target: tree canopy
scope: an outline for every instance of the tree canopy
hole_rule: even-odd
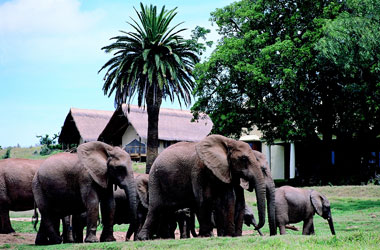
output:
[[[195,72],[197,83],[194,93],[197,99],[192,109],[196,116],[201,111],[209,114],[215,125],[213,133],[239,137],[243,127],[250,128],[255,125],[263,132],[264,138],[270,142],[276,139],[288,141],[305,140],[330,140],[335,136],[348,138],[380,134],[379,119],[379,52],[380,46],[379,1],[359,1],[355,0],[337,1],[277,1],[241,0],[211,13],[211,20],[217,24],[221,38],[211,56],[204,62],[197,65]]]
[[[145,6],[141,3],[141,11],[135,10],[139,21],[133,20],[129,23],[133,30],[128,32],[122,31],[122,35],[111,38],[115,42],[102,48],[107,53],[114,53],[112,58],[108,61],[104,65],[99,71],[106,70],[103,88],[104,94],[110,95],[115,91],[115,106],[130,102],[136,94],[139,108],[146,105],[148,117],[147,148],[147,168],[145,172],[149,173],[150,167],[158,154],[159,139],[158,132],[159,111],[163,98],[168,98],[173,102],[176,96],[179,102],[183,101],[185,105],[189,105],[191,101],[191,95],[194,85],[192,74],[193,67],[199,61],[198,52],[203,49],[193,39],[186,40],[178,34],[186,29],[177,29],[181,23],[170,27],[172,21],[176,14],[176,9],[168,10],[163,6],[159,12],[156,6]]]

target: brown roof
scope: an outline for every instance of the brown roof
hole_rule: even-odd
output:
[[[114,112],[112,111],[93,110],[85,109],[71,108],[65,120],[64,125],[62,128],[61,133],[59,138],[59,142],[70,143],[78,143],[81,136],[84,142],[95,141],[99,138],[98,137],[108,123]]]
[[[213,124],[210,118],[205,114],[199,121],[192,122],[193,116],[189,110],[184,110],[161,108],[159,116],[159,122],[158,126],[159,132],[158,136],[160,140],[171,141],[199,141],[209,134],[211,131]],[[146,110],[134,105],[130,105],[130,112],[128,112],[126,103],[122,107],[115,111],[115,113],[106,127],[99,137],[100,140],[113,144],[120,144],[122,140],[114,137],[120,138],[125,131],[129,124],[133,126],[140,137],[146,139],[147,137],[148,119]]]

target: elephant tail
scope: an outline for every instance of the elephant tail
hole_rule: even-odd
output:
[[[37,231],[37,226],[39,218],[37,210],[37,206],[35,202],[34,203],[34,213],[32,217],[32,223],[35,231]]]

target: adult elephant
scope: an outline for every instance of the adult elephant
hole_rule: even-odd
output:
[[[271,235],[276,234],[274,201],[275,187],[264,157],[261,153],[253,151],[247,143],[230,139],[220,135],[210,135],[198,143],[182,142],[173,145],[164,150],[156,159],[150,171],[149,186],[149,208],[147,217],[143,227],[137,237],[141,240],[150,239],[158,218],[166,213],[170,213],[182,208],[194,209],[198,217],[200,228],[199,232],[200,236],[209,236],[212,229],[211,220],[211,211],[215,209],[216,224],[218,231],[218,235],[236,236],[241,235],[245,207],[244,192],[240,185],[240,178],[248,183],[248,190],[252,192],[255,187],[259,218],[257,229],[261,228],[265,222],[265,202],[267,198],[270,231]]]
[[[33,177],[39,166],[44,160],[9,158],[11,159],[6,159],[0,160],[0,234],[6,234],[15,232],[11,225],[9,215],[9,211],[24,211],[33,209],[34,205],[34,202],[32,190],[32,183]]]
[[[107,144],[100,142],[90,142],[80,145],[77,149],[77,154],[66,153],[62,153],[51,156],[42,163],[33,180],[33,192],[36,203],[41,215],[41,223],[35,241],[35,245],[52,244],[58,244],[62,241],[59,235],[59,218],[69,215],[75,215],[83,212],[87,212],[87,228],[85,242],[97,242],[96,231],[99,214],[99,201],[102,214],[103,230],[99,241],[114,241],[113,232],[113,225],[115,205],[113,193],[113,185],[115,184],[124,190],[130,202],[130,207],[135,219],[136,211],[136,192],[132,169],[132,163],[130,157],[125,151],[118,147],[113,147]]]

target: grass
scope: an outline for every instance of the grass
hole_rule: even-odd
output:
[[[41,154],[40,156],[40,151],[42,147],[43,146],[38,146],[36,147],[23,148],[19,147],[12,147],[10,151],[10,158],[15,158],[34,159],[45,159],[52,155],[63,151],[60,150],[54,150],[51,154],[42,156]],[[0,151],[0,158],[1,160],[6,153],[7,149],[3,149],[1,150]]]
[[[132,168],[133,166],[133,171],[137,173],[145,173],[146,163],[140,162],[133,162]]]
[[[159,240],[140,242],[120,242],[85,244],[66,244],[42,247],[41,246],[9,244],[0,245],[0,248],[21,249],[76,249],[80,250],[95,249],[134,249],[138,248],[145,249],[246,249],[250,248],[267,249],[373,249],[379,249],[380,239],[380,186],[369,185],[365,186],[343,186],[309,187],[324,193],[329,198],[331,205],[335,228],[337,235],[332,237],[327,222],[317,215],[314,218],[316,236],[302,236],[300,231],[287,231],[287,235],[283,236],[278,235],[273,237],[268,237],[269,229],[267,223],[262,230],[266,236],[260,237],[256,234],[233,238],[227,237],[219,238],[215,237],[211,238],[195,238],[183,240]],[[22,222],[14,221],[13,224],[17,232],[33,233],[31,222]],[[249,205],[253,206],[255,211],[255,194],[246,192],[246,199]],[[113,231],[127,231],[129,225],[116,225]],[[302,222],[295,225],[302,231]],[[245,226],[244,226],[244,230],[253,230]],[[137,168],[143,169],[138,165]],[[12,217],[17,215],[10,214]]]

